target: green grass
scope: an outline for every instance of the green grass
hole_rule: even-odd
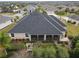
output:
[[[15,13],[0,13],[2,15],[13,15],[17,13]]]
[[[54,13],[60,16],[67,16],[71,14],[69,12],[59,11],[61,12],[56,12]]]
[[[75,26],[75,24],[68,23],[66,24],[67,26],[67,32],[68,36],[78,36],[79,34],[79,25],[77,26]]]

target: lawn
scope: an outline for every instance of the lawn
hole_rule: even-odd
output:
[[[70,23],[66,23],[67,27],[68,36],[78,36],[79,34],[79,24],[78,26],[74,26],[76,25]]]
[[[6,15],[11,16],[17,13],[0,13],[0,15]]]
[[[74,37],[79,35],[79,25],[77,26],[74,24],[66,22],[65,19],[62,19],[62,21],[66,24],[67,28],[67,35],[69,36],[73,36]]]
[[[71,14],[67,12],[67,13],[63,11],[59,11],[61,12],[55,12],[56,15],[63,16],[67,16]]]

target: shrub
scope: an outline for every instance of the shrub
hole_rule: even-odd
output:
[[[58,15],[62,16],[66,15],[66,12],[62,11],[56,11],[55,13]]]
[[[67,22],[70,23],[72,22],[68,20]]]
[[[51,58],[56,57],[56,50],[54,46],[50,44],[45,43],[43,44],[43,43],[39,45],[41,46],[35,47],[33,48],[32,52],[34,57],[40,57],[38,58],[42,57],[47,58]]]
[[[6,50],[1,48],[0,49],[0,58],[2,58],[6,56],[7,54],[6,55]]]
[[[76,22],[72,22],[72,24],[76,24]]]
[[[58,45],[60,46],[57,46],[57,53],[58,51],[57,55],[58,57],[63,58],[68,58],[69,56],[69,52],[67,47],[62,46]]]

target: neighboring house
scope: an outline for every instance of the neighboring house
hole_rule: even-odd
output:
[[[42,6],[47,13],[48,15],[52,15],[54,12],[55,10],[56,12],[57,8],[53,6],[49,5],[42,5]]]
[[[2,8],[0,6],[0,12],[2,12]]]
[[[14,9],[13,12],[20,13],[20,9]]]
[[[67,6],[63,5],[59,5],[55,7],[58,8],[54,11],[63,11],[67,8],[69,8]]]
[[[1,29],[11,24],[12,23],[12,19],[9,17],[0,15],[0,29]]]
[[[29,14],[31,12],[36,11],[34,10],[38,7],[36,5],[32,4],[31,4],[26,7],[27,9],[27,13]]]
[[[79,24],[79,15],[69,15],[67,21],[71,21],[69,22],[74,23],[77,25]]]
[[[12,29],[8,32],[10,37],[14,40],[25,40],[34,41],[34,40],[36,41],[43,40],[41,41],[48,40],[54,41],[52,40],[61,41],[68,41],[67,37],[66,36],[66,27],[60,20],[55,17],[51,15],[42,14],[37,12],[32,12],[30,15],[26,16],[25,15],[22,19],[22,21],[21,21]]]
[[[54,10],[52,8],[50,9],[47,8],[46,11],[48,15],[52,15],[54,12]]]

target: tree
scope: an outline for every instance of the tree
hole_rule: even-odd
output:
[[[71,57],[79,57],[78,54],[79,56],[79,36],[77,36],[73,38],[72,42],[72,46],[71,55],[70,53]]]
[[[19,16],[15,16],[14,21],[17,22],[19,18]]]
[[[72,9],[71,8],[70,13],[74,13],[75,11],[76,10]]]
[[[77,36],[73,38],[72,43],[72,48],[75,48],[76,44],[79,39],[79,36]]]
[[[11,41],[10,37],[6,34],[2,32],[0,34],[0,45],[1,45],[7,48],[9,45],[9,44]]]
[[[25,16],[29,14],[27,13],[26,11],[23,15]]]
[[[55,11],[56,14],[62,16],[66,15],[66,12],[62,11]]]
[[[72,52],[72,57],[79,58],[79,41],[78,39],[75,45],[75,47]]]
[[[75,14],[79,15],[79,11],[78,9],[75,13]]]
[[[57,57],[62,58],[68,58],[69,57],[69,53],[68,48],[60,45],[58,45],[57,48]]]
[[[42,6],[38,6],[38,9],[37,7],[35,11],[45,14],[47,14],[47,13],[43,7]]]
[[[59,6],[61,7],[56,7],[61,10],[63,7]]]
[[[0,56],[1,57],[5,57],[6,54],[7,56],[7,51],[6,50],[10,45],[11,40],[9,36],[3,32],[1,32],[0,35],[0,45],[4,48],[4,52],[2,53],[5,54]],[[0,50],[0,52],[1,52],[1,51]]]
[[[70,12],[70,10],[71,9],[67,8],[65,10],[66,13]]]

